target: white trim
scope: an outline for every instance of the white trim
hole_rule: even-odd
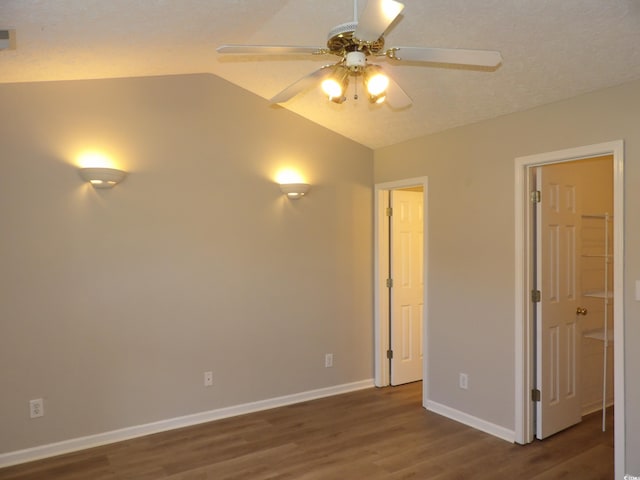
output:
[[[436,402],[428,401],[426,405],[427,410],[431,411],[468,426],[484,432],[509,442],[513,444],[515,437],[515,431],[503,427],[486,421],[463,412],[441,404]]]
[[[525,237],[527,221],[527,170],[534,166],[577,160],[613,154],[614,224],[614,317],[614,400],[616,410],[614,439],[615,447],[615,478],[622,479],[625,466],[624,332],[624,151],[624,140],[610,142],[515,158],[515,349],[515,441],[519,443],[528,443],[533,440],[532,421],[532,407],[529,393],[533,387],[533,381],[531,377],[531,323],[529,302],[525,301],[526,293],[532,288],[528,285],[530,268],[528,264],[530,256],[525,250],[528,244]]]
[[[389,363],[386,359],[386,351],[389,344],[389,330],[382,325],[387,325],[389,320],[388,312],[389,306],[388,295],[383,294],[386,290],[385,283],[386,271],[384,266],[388,264],[389,258],[389,245],[388,236],[384,234],[389,231],[389,220],[385,212],[389,196],[389,190],[376,188],[374,202],[375,225],[374,230],[374,357],[374,380],[377,387],[389,386],[390,380]]]
[[[63,441],[22,450],[0,454],[0,468],[90,448],[143,436],[236,416],[284,406],[374,387],[373,380],[370,379],[334,386],[253,402],[198,413],[131,427]]]
[[[423,187],[423,227],[424,231],[423,240],[423,267],[424,277],[423,300],[424,304],[423,315],[423,404],[425,408],[428,397],[428,317],[429,304],[428,299],[428,192],[428,177],[424,176],[376,184],[374,191],[374,351],[375,385],[379,387],[390,385],[388,366],[385,361],[388,342],[388,332],[383,327],[388,321],[388,301],[382,293],[386,291],[384,284],[387,275],[382,272],[382,258],[386,258],[384,252],[388,247],[387,242],[384,237],[384,232],[388,230],[388,220],[385,214],[385,205],[384,201],[389,190],[419,186]]]

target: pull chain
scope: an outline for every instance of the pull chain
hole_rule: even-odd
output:
[[[354,100],[358,100],[358,83],[360,83],[356,81],[355,83],[354,81]]]

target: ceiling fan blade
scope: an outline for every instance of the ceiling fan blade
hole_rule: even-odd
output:
[[[299,54],[321,54],[325,53],[325,48],[314,46],[297,46],[275,45],[247,45],[229,44],[220,46],[215,50],[219,53],[224,54],[243,54],[247,55],[251,54],[272,55]]]
[[[369,0],[359,20],[353,36],[359,40],[366,42],[374,42],[379,39],[404,8],[404,4],[393,0]]]
[[[387,93],[385,101],[392,109],[403,109],[408,107],[412,105],[412,100],[393,78],[387,75],[389,79],[389,85],[387,89]]]
[[[333,64],[329,64],[324,66],[317,70],[301,78],[280,92],[270,99],[270,103],[284,103],[300,93],[316,85],[320,79],[331,74],[332,70]]]
[[[455,49],[443,48],[413,47],[393,47],[386,52],[388,57],[401,61],[409,61],[439,63],[468,65],[490,67],[497,67],[502,61],[502,57],[499,51]]]

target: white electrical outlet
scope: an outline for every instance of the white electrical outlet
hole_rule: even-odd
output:
[[[468,375],[465,373],[460,373],[459,376],[459,388],[467,390],[468,388]]]
[[[328,368],[333,367],[333,355],[332,353],[328,353],[326,354],[325,355],[325,368]]]
[[[205,372],[204,373],[204,386],[207,387],[213,386],[213,375],[212,371],[207,371]]]
[[[34,418],[41,417],[44,415],[44,409],[43,400],[44,399],[40,398],[38,399],[34,399],[29,401],[30,414],[30,418]]]

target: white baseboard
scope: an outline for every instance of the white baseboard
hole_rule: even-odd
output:
[[[0,454],[0,468],[72,452],[147,435],[250,413],[340,394],[374,387],[373,378],[361,381],[313,390],[239,405],[217,409],[155,422],[68,440],[7,453]]]
[[[512,443],[515,443],[515,431],[511,430],[505,428],[470,415],[447,406],[431,401],[426,401],[426,409],[471,427]]]

